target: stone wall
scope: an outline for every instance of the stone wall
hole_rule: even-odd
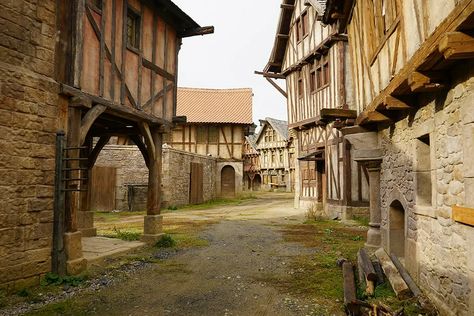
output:
[[[117,171],[116,175],[115,202],[115,209],[123,211],[129,211],[128,200],[128,191],[129,185],[148,185],[148,168],[147,168],[142,154],[136,146],[122,145],[106,145],[98,156],[95,166],[104,167],[114,167]],[[146,205],[146,195],[144,196],[145,201],[136,200],[141,205]],[[143,211],[147,208],[139,209]]]
[[[410,272],[444,315],[471,315],[474,311],[474,250],[471,245],[474,241],[474,228],[454,221],[452,217],[452,205],[474,207],[474,108],[474,63],[453,70],[452,77],[456,79],[449,91],[431,97],[419,98],[421,108],[414,114],[403,120],[396,123],[394,127],[379,132],[379,140],[384,152],[381,175],[382,241],[385,248],[391,251],[404,244],[397,236],[395,215],[397,210],[404,208],[405,263]]]
[[[51,270],[51,259],[53,210],[53,193],[55,158],[55,133],[58,126],[58,87],[54,80],[55,20],[55,0],[35,1],[17,0],[0,2],[0,175],[0,287],[9,289],[20,288],[39,282],[39,276]]]
[[[163,207],[174,206],[180,206],[189,204],[190,184],[190,173],[191,163],[201,163],[203,166],[203,200],[207,201],[216,197],[216,181],[217,159],[209,156],[205,156],[186,152],[166,147],[163,151],[163,179],[162,183],[163,191],[162,203]]]
[[[162,185],[162,207],[189,205],[190,169],[191,163],[203,163],[203,195],[204,201],[212,199],[216,196],[216,158],[194,154],[170,148],[163,148]],[[141,153],[136,146],[107,145],[101,152],[95,166],[109,167],[113,167],[117,168],[115,207],[118,210],[125,211],[129,211],[128,200],[129,185],[143,185],[135,189],[137,193],[135,202],[140,206],[138,210],[146,210],[146,195],[143,191],[147,189],[145,187],[148,183],[148,171]]]

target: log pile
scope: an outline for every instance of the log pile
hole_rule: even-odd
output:
[[[396,256],[394,255],[388,255],[384,249],[380,248],[375,253],[375,261],[372,261],[370,257],[364,249],[360,249],[357,255],[358,284],[368,297],[373,297],[376,287],[384,283],[385,279],[389,282],[396,295],[399,300],[405,300],[413,298],[425,309],[429,311],[434,311],[434,309]],[[348,315],[389,316],[400,316],[404,315],[404,309],[393,310],[384,304],[379,302],[375,304],[364,301],[357,298],[357,289],[355,280],[354,265],[346,259],[342,258],[337,260],[337,265],[342,268],[344,283],[344,306]]]

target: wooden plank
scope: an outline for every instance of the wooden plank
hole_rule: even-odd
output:
[[[355,314],[358,305],[355,305],[356,299],[357,301],[356,294],[356,288],[355,283],[354,272],[352,263],[345,261],[342,265],[343,278],[344,302],[345,307],[351,312]]]
[[[401,300],[411,297],[412,293],[396,267],[389,256],[383,248],[379,248],[375,253],[375,255],[378,259],[386,276],[390,283],[397,297]]]
[[[116,179],[117,169],[114,167],[101,167],[97,166],[92,169],[91,200],[91,209],[101,211],[109,212],[115,210],[115,199]]]
[[[466,207],[455,205],[453,206],[452,207],[452,218],[457,222],[465,224],[472,226],[474,226],[474,208]]]
[[[397,268],[400,274],[414,295],[417,297],[422,294],[421,290],[419,288],[413,280],[406,269],[405,268],[394,254],[391,254],[390,257],[391,258],[393,263]]]
[[[467,34],[460,32],[447,32],[444,36],[440,41],[438,49],[444,56],[446,60],[467,59],[474,58],[474,38]]]

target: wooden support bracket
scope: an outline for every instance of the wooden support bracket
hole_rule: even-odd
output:
[[[139,149],[145,161],[146,166],[149,168],[150,159],[149,156],[147,148],[145,144],[142,140],[140,136],[136,135],[131,135],[130,138],[135,144]]]
[[[417,72],[412,72],[408,77],[407,81],[411,91],[415,93],[422,92],[432,92],[444,89],[447,87],[441,82],[445,81],[446,73],[436,72],[425,73]]]
[[[363,125],[373,123],[391,123],[392,121],[390,118],[381,113],[377,111],[371,111],[369,112],[362,112],[359,116],[356,121],[356,124],[361,125]]]
[[[98,104],[93,107],[93,108],[89,110],[83,118],[82,118],[80,130],[80,144],[82,145],[85,141],[85,139],[91,127],[97,118],[103,113],[104,113],[107,107],[103,105]]]
[[[140,122],[139,124],[139,128],[145,140],[145,143],[147,147],[147,150],[150,161],[154,161],[156,156],[156,151],[157,149],[155,147],[153,138],[150,129],[149,125],[145,122]]]
[[[408,110],[412,108],[409,105],[402,101],[394,97],[389,95],[390,96],[386,96],[383,103],[385,105],[385,109],[388,110]]]
[[[286,98],[288,98],[288,95],[286,91],[284,90],[270,78],[269,77],[265,77],[266,80],[276,89]]]
[[[467,59],[474,58],[474,38],[471,36],[461,32],[447,32],[442,38],[439,43],[438,49],[444,56],[446,60]]]

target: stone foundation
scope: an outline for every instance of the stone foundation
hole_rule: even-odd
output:
[[[449,91],[433,96],[420,97],[418,101],[420,108],[414,115],[396,123],[394,127],[379,132],[379,140],[384,152],[381,175],[382,244],[389,251],[404,252],[406,268],[438,307],[443,315],[472,315],[474,311],[474,250],[472,246],[474,239],[474,228],[454,221],[452,217],[452,205],[474,207],[474,70],[474,63],[455,69],[452,78],[458,78]]]

